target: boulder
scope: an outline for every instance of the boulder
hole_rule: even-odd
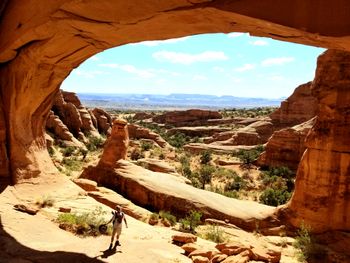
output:
[[[159,135],[153,132],[148,129],[138,125],[134,124],[128,124],[128,131],[130,139],[148,139],[152,140],[156,143],[161,147],[163,148],[165,147],[169,147],[169,144]]]
[[[192,252],[200,249],[201,247],[196,243],[187,243],[182,246],[180,247],[187,253],[185,254],[190,254]]]
[[[150,170],[155,172],[168,173],[176,173],[176,169],[174,167],[170,166],[168,162],[162,160],[156,159],[147,158],[137,159],[137,164],[141,165],[146,168]]]
[[[196,256],[192,257],[192,259],[193,263],[208,263],[210,262],[208,258],[201,256]]]
[[[178,233],[172,236],[172,241],[175,242],[186,244],[189,243],[193,243],[197,241],[197,236],[194,235],[189,233]]]
[[[292,170],[296,171],[298,167],[301,158],[306,148],[305,143],[305,139],[309,131],[315,123],[315,119],[314,118],[306,122],[289,128],[285,128],[281,130],[274,132],[267,143],[265,147],[265,151],[260,155],[257,161],[257,165],[264,167],[278,167],[283,166],[287,167]]]
[[[86,191],[96,191],[97,189],[97,183],[94,181],[86,179],[80,178],[76,178],[78,179],[73,179],[73,182],[79,186]]]

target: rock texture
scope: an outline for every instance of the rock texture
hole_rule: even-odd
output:
[[[83,147],[82,141],[83,142],[87,141],[85,135],[91,135],[96,137],[100,136],[94,124],[91,116],[87,109],[82,105],[79,99],[75,93],[59,90],[55,96],[53,105],[47,119],[46,124],[46,129],[53,134],[54,134],[57,139],[65,141],[65,144],[79,147]]]
[[[317,98],[319,105],[316,122],[306,139],[305,144],[307,148],[301,160],[297,173],[295,191],[290,202],[285,209],[281,210],[282,214],[287,217],[294,226],[299,226],[303,221],[316,232],[331,230],[350,230],[350,140],[350,95],[349,91],[350,83],[350,52],[330,50],[324,53],[318,58],[316,75],[312,85],[312,94]]]
[[[149,139],[153,141],[161,147],[163,148],[166,147],[170,147],[170,145],[159,135],[153,132],[148,129],[138,125],[134,124],[128,124],[128,131],[130,139]]]
[[[99,165],[104,166],[109,166],[114,167],[117,161],[121,159],[126,159],[128,145],[129,143],[129,139],[127,125],[126,121],[122,120],[114,119],[111,134],[107,140],[105,144],[103,153],[99,162]]]
[[[292,95],[282,102],[280,106],[277,110],[270,114],[270,118],[271,118],[274,125],[282,127],[289,127],[308,121],[316,115],[317,105],[317,101],[311,91],[311,86],[312,82],[308,82],[308,83],[301,85],[295,89]]]
[[[305,143],[305,139],[309,131],[315,123],[315,119],[312,119],[304,123],[294,126],[290,128],[286,128],[275,132],[273,134],[267,143],[265,147],[265,151],[260,155],[257,161],[257,165],[264,167],[278,167],[283,166],[287,167],[292,170],[296,171],[298,167],[301,158],[306,148]]]
[[[256,227],[256,221],[259,221],[260,229],[269,228],[279,223],[269,216],[274,212],[275,208],[253,202],[234,199],[218,194],[199,189],[184,183],[180,178],[167,174],[153,172],[123,160],[119,160],[115,167],[98,165],[96,167],[90,166],[83,171],[81,178],[84,178],[96,181],[100,185],[113,189],[137,205],[155,211],[170,211],[177,216],[182,216],[192,210],[200,210],[203,214],[203,219],[208,218],[226,219],[230,222],[240,227],[252,230]]]
[[[241,128],[233,132],[226,132],[221,135],[219,134],[213,137],[218,139],[218,141],[214,141],[210,144],[215,145],[229,146],[240,145],[253,145],[262,144],[266,143],[269,138],[272,134],[274,130],[273,124],[268,120],[261,120],[253,123],[243,128]],[[232,137],[228,139],[223,141],[219,141],[219,139],[224,139],[231,135],[232,133]],[[206,141],[212,141],[211,139]]]
[[[96,126],[99,132],[103,134],[108,134],[110,131],[112,124],[112,120],[110,115],[105,111],[102,109],[96,108],[91,111],[91,112],[93,115],[95,120]]]
[[[8,157],[14,181],[39,176],[42,170],[54,171],[54,167],[46,150],[43,127],[55,94],[63,80],[72,70],[85,60],[95,54],[109,48],[125,44],[154,39],[165,39],[209,32],[249,32],[253,35],[265,36],[287,41],[339,49],[350,50],[350,23],[348,19],[350,4],[344,0],[334,2],[328,1],[315,8],[314,2],[296,1],[289,0],[284,2],[283,6],[276,5],[275,1],[271,0],[262,2],[250,0],[240,1],[214,1],[202,0],[190,1],[178,0],[161,2],[154,0],[136,4],[132,2],[106,0],[100,1],[94,0],[83,2],[64,0],[42,4],[39,0],[29,1],[3,1],[0,31],[0,61],[3,65],[0,70],[1,91],[7,135],[6,140]]]
[[[174,126],[178,127],[185,126],[197,126],[201,125],[202,122],[205,122],[210,119],[220,119],[223,117],[222,116],[219,112],[215,111],[204,110],[194,109],[190,109],[192,110],[182,111],[173,111],[167,112],[161,115],[158,115],[152,118],[153,121],[157,123],[165,124]]]
[[[228,132],[232,129],[230,128],[224,128],[212,126],[213,127],[204,127],[200,126],[196,127],[181,127],[169,129],[166,134],[173,135],[177,133],[182,133],[188,136],[193,137],[199,137],[210,136],[218,133],[227,132]]]

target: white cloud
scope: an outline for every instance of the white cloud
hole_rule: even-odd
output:
[[[155,77],[155,74],[151,72],[150,71],[150,70],[139,69],[132,65],[125,64],[121,65],[119,64],[115,64],[111,63],[113,64],[99,64],[99,66],[104,67],[119,69],[129,73],[137,75],[138,77],[145,78],[150,78]]]
[[[219,72],[225,72],[225,69],[221,67],[216,66],[212,68],[214,70],[212,71]]]
[[[231,38],[238,37],[246,35],[250,35],[248,33],[235,32],[227,34],[228,37]]]
[[[193,80],[197,81],[199,80],[203,81],[201,80],[207,80],[208,78],[206,76],[202,75],[197,74],[199,75],[194,75],[193,78]]]
[[[174,71],[171,71],[163,69],[149,69],[150,72],[162,74],[166,74],[177,77],[177,76],[181,76],[182,74],[179,73]]]
[[[191,64],[197,62],[205,62],[222,60],[226,60],[230,59],[225,55],[225,53],[221,51],[207,51],[197,54],[182,53],[178,52],[162,51],[158,51],[160,52],[156,52],[152,55],[156,60],[163,61],[168,61],[172,63],[187,64]]]
[[[170,44],[184,41],[190,38],[188,37],[180,37],[182,38],[178,38],[163,40],[161,40],[145,41],[137,43],[133,43],[132,45],[136,45],[153,46],[157,46],[163,44]]]
[[[234,70],[238,72],[242,72],[250,70],[252,70],[257,66],[254,64],[245,64],[241,67],[235,68]]]
[[[98,70],[91,71],[76,69],[75,71],[74,69],[74,74],[75,74],[82,77],[88,78],[92,79],[90,78],[95,78],[95,76],[105,74],[109,74],[107,73],[102,71],[98,71]]]
[[[252,45],[257,46],[266,46],[270,44],[266,41],[262,40],[257,40],[256,41],[252,41],[248,42]]]
[[[270,58],[266,59],[261,62],[261,65],[266,67],[267,66],[278,65],[282,65],[286,63],[292,62],[296,59],[293,57],[280,57],[278,58]]]

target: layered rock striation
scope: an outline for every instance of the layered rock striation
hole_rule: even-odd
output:
[[[317,101],[311,91],[312,82],[308,82],[297,87],[294,91],[292,95],[288,97],[285,101],[281,102],[281,106],[269,115],[274,125],[278,127],[291,127],[295,125],[300,124],[309,120],[316,115],[317,105]]]
[[[257,164],[262,167],[279,167],[283,166],[287,167],[292,170],[296,171],[298,167],[301,158],[306,148],[305,143],[305,139],[309,131],[315,123],[315,119],[314,118],[306,122],[289,128],[285,128],[275,132],[268,141],[265,147],[265,151],[260,155],[257,161]]]
[[[155,116],[152,119],[154,122],[164,124],[170,125],[178,127],[185,126],[199,126],[203,123],[205,123],[210,119],[220,119],[223,117],[222,116],[219,112],[215,111],[204,110],[196,109],[190,109],[192,110],[182,111],[175,111],[167,112],[163,114]]]
[[[350,231],[350,225],[350,122],[350,52],[328,50],[318,58],[316,75],[312,85],[312,94],[317,98],[319,106],[315,124],[308,135],[305,144],[307,149],[303,155],[297,173],[294,194],[286,208],[281,210],[283,215],[295,226],[299,227],[302,222],[310,226],[314,232],[322,232],[330,230],[339,230]]]

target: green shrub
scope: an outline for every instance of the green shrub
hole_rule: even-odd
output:
[[[184,231],[188,231],[194,233],[197,226],[200,224],[202,215],[199,211],[191,210],[189,214],[183,219],[180,220],[180,229]]]
[[[252,149],[248,150],[244,150],[242,149],[238,151],[235,155],[240,159],[243,164],[248,166],[249,167],[259,156],[264,150],[264,148],[262,145],[258,145],[258,146]]]
[[[237,172],[232,170],[221,167],[220,167],[215,170],[213,175],[218,178],[232,179],[233,178],[236,176],[238,176]]]
[[[230,191],[234,190],[238,191],[246,187],[247,185],[247,184],[246,180],[245,180],[236,173],[233,178],[233,180],[229,181],[225,186],[225,191]]]
[[[267,205],[274,206],[278,206],[284,204],[290,199],[291,195],[291,193],[286,190],[288,189],[278,189],[268,188],[264,190],[259,199],[260,202]]]
[[[191,139],[187,137],[187,136],[182,133],[176,133],[168,138],[167,140],[170,145],[176,148],[181,148]]]
[[[53,147],[48,147],[47,150],[48,148],[48,152],[51,157],[55,154],[55,149],[54,151]]]
[[[72,146],[67,146],[69,147],[63,148],[62,152],[63,156],[67,157],[72,155],[76,148]]]
[[[216,243],[222,243],[226,241],[225,234],[224,236],[224,232],[219,226],[213,225],[212,226],[211,225],[205,234],[204,233],[204,238],[208,240],[210,240]]]
[[[88,138],[89,142],[86,145],[87,149],[90,151],[96,151],[101,148],[103,147],[105,141],[106,140],[102,137],[89,136]]]
[[[214,173],[215,169],[213,166],[208,165],[204,165],[200,168],[199,173],[199,180],[202,185],[202,189],[205,189],[205,184],[207,184],[211,182],[213,171]]]
[[[73,171],[80,171],[82,169],[82,165],[81,161],[76,158],[77,157],[74,157],[70,158],[63,158],[62,163],[64,166],[66,170]]]
[[[60,227],[73,232],[79,235],[87,236],[88,235],[95,236],[100,235],[98,228],[100,225],[106,223],[103,216],[107,213],[101,209],[102,207],[96,207],[92,212],[76,213],[60,213],[57,218],[56,222],[60,223]],[[106,234],[110,234],[112,229],[110,225]]]
[[[130,155],[131,160],[137,160],[141,158],[144,158],[144,153],[140,153],[142,152],[140,150],[135,148],[135,150],[134,148]]]
[[[54,205],[55,201],[50,195],[47,195],[43,196],[40,200],[35,203],[42,208],[47,207],[52,207]]]
[[[141,151],[147,151],[153,148],[153,147],[152,143],[143,141],[141,143]]]
[[[163,210],[159,212],[159,215],[161,219],[165,219],[166,220],[173,226],[175,225],[177,221],[176,217],[169,212],[167,211],[163,211]]]
[[[210,150],[206,150],[202,152],[201,155],[200,160],[201,164],[208,164],[212,159],[212,154]]]
[[[297,232],[293,245],[298,251],[297,255],[297,259],[301,262],[305,262],[309,260],[314,260],[311,262],[323,262],[326,257],[327,252],[325,248],[323,246],[319,245],[316,243],[317,241],[315,237],[311,235],[311,228],[303,223],[301,225]]]

